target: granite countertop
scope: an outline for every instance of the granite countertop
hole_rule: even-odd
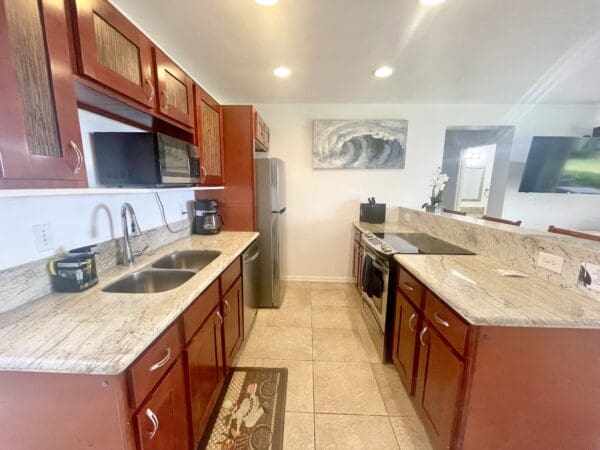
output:
[[[583,328],[600,328],[600,303],[594,300],[533,276],[526,278],[504,277],[493,271],[497,269],[512,269],[491,259],[475,255],[455,255],[451,256],[429,255],[408,255],[396,254],[393,258],[409,271],[427,287],[463,317],[469,323],[480,326],[501,326]]]
[[[123,372],[162,332],[166,330],[189,305],[258,237],[258,233],[248,232],[224,232],[213,236],[190,236],[139,257],[132,267],[117,267],[104,276],[97,285],[84,292],[75,294],[51,294],[0,315],[0,370],[113,375]],[[145,268],[161,257],[177,250],[205,250],[217,250],[221,252],[220,256],[186,282],[175,289],[166,292],[150,294],[123,294],[101,292],[104,287],[122,277]]]

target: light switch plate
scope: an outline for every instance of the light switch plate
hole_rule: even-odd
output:
[[[33,231],[36,247],[39,252],[43,252],[55,249],[54,246],[51,224],[40,224],[38,225],[33,225]]]
[[[562,270],[564,262],[564,258],[559,256],[547,253],[541,252],[538,255],[537,265],[548,270],[558,273],[562,273]]]

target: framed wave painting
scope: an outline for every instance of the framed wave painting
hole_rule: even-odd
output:
[[[401,169],[405,167],[406,146],[408,121],[404,120],[392,119],[388,120],[314,120],[313,169]]]

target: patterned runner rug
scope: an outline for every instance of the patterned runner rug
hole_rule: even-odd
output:
[[[242,368],[238,367],[233,369],[215,409],[203,438],[198,449],[219,450],[232,450],[236,449],[259,450],[281,450],[283,446],[283,437],[287,380],[287,368]]]

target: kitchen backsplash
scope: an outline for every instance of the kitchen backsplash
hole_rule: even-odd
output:
[[[52,258],[44,259],[0,271],[0,313],[13,309],[19,306],[37,299],[52,292],[51,282],[48,270],[48,262],[59,256],[55,254]],[[184,220],[169,226],[175,230],[182,230],[176,233],[172,233],[163,226],[144,231],[142,236],[131,238],[133,250],[138,251],[147,247],[146,251],[151,251],[190,235],[191,231],[188,221]],[[108,271],[116,266],[121,251],[122,237],[97,244],[96,253],[97,272],[100,279]]]
[[[421,232],[427,233],[456,245],[464,247],[478,254],[500,262],[498,268],[518,270],[538,277],[594,299],[600,301],[600,293],[578,284],[578,277],[582,263],[586,262],[600,265],[600,243],[559,235],[553,235],[543,232],[466,217],[442,215],[438,215],[408,208],[398,207],[398,217],[390,213],[389,221],[398,220]],[[540,251],[565,258],[561,274],[536,266]]]

